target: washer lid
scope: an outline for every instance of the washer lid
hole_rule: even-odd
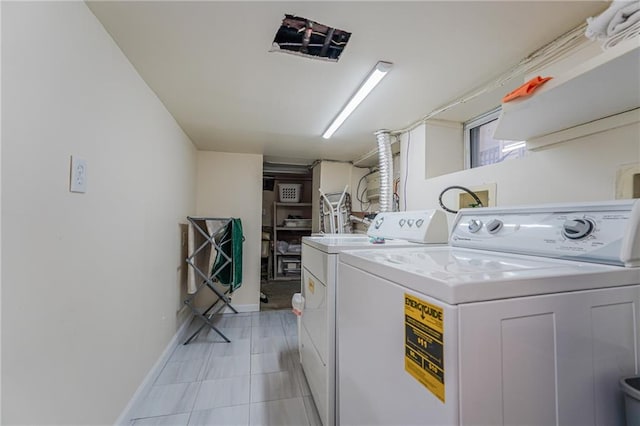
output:
[[[340,254],[340,261],[403,286],[452,304],[464,303],[569,291],[574,291],[635,284],[640,284],[640,268],[630,268],[518,255],[452,247],[426,247],[389,250],[370,250],[348,251]]]
[[[372,243],[367,235],[357,234],[329,234],[322,236],[302,237],[302,243],[327,253],[333,254],[338,253],[344,250],[369,249],[378,249],[396,247],[414,247],[419,244],[401,240],[386,240],[382,243]]]

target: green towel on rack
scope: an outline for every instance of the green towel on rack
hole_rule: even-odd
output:
[[[211,271],[212,275],[217,271],[215,278],[222,284],[230,287],[231,293],[241,286],[242,280],[242,266],[243,250],[242,245],[244,240],[241,221],[239,218],[232,218],[225,227],[220,238],[220,251],[218,252]]]

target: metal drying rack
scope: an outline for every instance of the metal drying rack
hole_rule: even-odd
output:
[[[185,346],[198,336],[202,329],[208,326],[227,342],[231,342],[229,338],[217,328],[213,322],[213,317],[221,312],[225,307],[229,307],[234,314],[239,312],[232,306],[229,294],[232,290],[231,286],[223,292],[216,286],[217,278],[223,269],[230,266],[234,269],[236,266],[231,256],[223,250],[224,245],[232,243],[232,237],[222,240],[220,235],[228,225],[234,226],[232,218],[200,217],[187,217],[188,220],[199,233],[204,237],[205,241],[186,258],[186,262],[203,281],[194,293],[189,295],[183,302],[193,311],[194,315],[202,320],[203,324],[184,342]],[[205,252],[206,248],[216,251],[216,256],[222,256],[222,262],[214,264],[214,269],[210,271],[203,271],[196,261],[197,256]],[[211,290],[218,298],[206,310],[202,311],[194,306],[193,302],[198,293],[205,288]],[[219,225],[214,229],[208,230],[206,221],[215,221]]]

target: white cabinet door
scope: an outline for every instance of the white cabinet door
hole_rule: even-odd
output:
[[[489,424],[566,425],[624,425],[623,397],[618,387],[619,378],[636,373],[638,332],[640,305],[640,285],[600,290],[557,294],[460,305],[459,313],[460,341],[461,425]]]

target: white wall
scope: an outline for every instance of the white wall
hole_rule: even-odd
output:
[[[425,177],[428,178],[439,176],[464,169],[464,149],[463,124],[454,122],[441,120],[430,120],[425,125],[425,138],[430,142],[425,145]]]
[[[199,151],[197,163],[197,193],[196,214],[200,216],[223,217],[239,217],[242,221],[245,240],[243,247],[243,285],[233,294],[233,306],[242,311],[259,310],[260,274],[260,255],[262,216],[262,155],[252,154],[240,154],[204,151]],[[199,304],[204,302],[198,299]]]
[[[2,9],[2,342],[2,424],[113,424],[180,325],[177,313],[183,269],[180,224],[195,208],[195,176],[196,152],[192,144],[83,2],[3,2]],[[69,193],[70,154],[84,158],[88,164],[88,190],[85,194]]]
[[[424,180],[425,143],[412,143],[425,140],[425,129],[423,125],[411,132],[411,143],[407,152],[407,134],[403,135],[401,144],[403,165],[408,157],[408,179],[404,179],[406,171],[402,175],[401,188],[406,184],[407,210],[426,208],[439,208],[438,196],[442,190],[451,185],[470,187],[491,183],[497,183],[496,202],[498,206],[560,202],[596,201],[614,199],[616,174],[620,166],[640,161],[640,122],[563,142],[539,151],[532,152],[526,157],[492,165],[457,172]],[[455,209],[454,196],[457,191],[449,191],[443,199],[448,207]]]

